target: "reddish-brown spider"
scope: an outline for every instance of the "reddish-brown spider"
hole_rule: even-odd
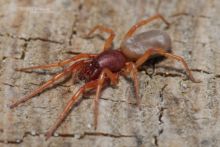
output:
[[[175,55],[170,53],[171,49],[171,40],[168,34],[162,31],[158,30],[152,30],[145,32],[132,36],[139,27],[143,26],[156,19],[161,19],[169,27],[169,23],[159,14],[158,14],[149,18],[136,23],[135,25],[131,27],[124,37],[120,46],[120,47],[114,50],[111,47],[111,45],[115,36],[114,32],[110,29],[100,25],[95,26],[89,33],[88,36],[89,36],[97,30],[104,32],[111,34],[110,35],[105,42],[103,51],[99,54],[85,54],[85,53],[77,55],[69,59],[61,61],[56,63],[17,69],[17,70],[22,71],[30,70],[35,69],[45,69],[55,67],[63,67],[64,65],[71,64],[60,73],[54,76],[48,81],[37,89],[11,104],[9,108],[13,108],[26,101],[30,99],[43,91],[51,85],[56,81],[64,76],[72,73],[74,79],[84,80],[86,82],[73,96],[68,102],[65,108],[58,118],[54,125],[50,128],[46,134],[46,139],[52,136],[52,135],[65,118],[71,109],[78,99],[80,95],[85,93],[87,91],[96,89],[96,95],[94,101],[94,127],[97,128],[98,109],[99,99],[101,90],[104,86],[113,85],[117,85],[119,74],[124,76],[129,74],[134,82],[135,91],[135,95],[137,99],[137,104],[140,105],[140,99],[138,95],[139,85],[138,87],[137,69],[147,60],[152,57],[156,55],[160,55],[169,58],[174,59],[182,63],[186,70],[190,79],[194,82],[198,82],[193,76],[186,63],[182,57]]]

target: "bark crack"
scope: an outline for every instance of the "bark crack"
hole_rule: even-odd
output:
[[[117,134],[101,132],[85,132],[81,134],[73,133],[68,133],[70,134],[64,133],[57,133],[53,134],[52,138],[53,137],[58,137],[67,138],[71,138],[82,139],[88,136],[102,137],[119,138],[133,138],[136,136],[132,135],[127,135],[117,133],[119,134]],[[38,137],[42,135],[44,135],[44,133],[38,133],[34,132],[26,131],[22,137],[22,139],[8,140],[0,140],[0,143],[7,144],[19,144],[23,143],[26,137],[29,136]],[[3,132],[3,130],[0,130],[0,132]]]
[[[25,42],[23,46],[22,52],[20,58],[20,59],[24,59],[26,55],[27,48],[28,44],[28,42]]]
[[[72,25],[71,34],[69,38],[69,44],[71,47],[72,43],[72,39],[74,35],[78,35],[77,34],[76,26],[77,28],[77,22],[79,22],[80,18],[79,20],[79,16],[77,13],[75,16],[75,19]],[[83,4],[81,2],[78,7],[78,8],[79,14],[83,8]]]
[[[164,91],[167,86],[167,84],[165,84],[161,89],[159,93],[160,97],[160,101],[159,112],[158,119],[159,125],[158,134],[153,136],[153,138],[155,146],[159,147],[157,146],[159,146],[159,139],[160,135],[164,132],[164,128],[163,127],[164,123],[163,118],[164,112],[166,109],[166,107],[164,107],[164,99],[163,95]]]
[[[199,18],[197,17],[208,19],[212,19],[212,17],[203,15],[194,15],[190,13],[186,12],[178,12],[180,13],[176,13],[170,16],[171,17],[176,17],[183,16],[194,17]]]
[[[0,34],[0,36],[5,37],[9,37],[13,39],[18,39],[26,41],[24,42],[36,41],[40,41],[52,43],[57,44],[64,44],[64,42],[57,41],[55,40],[51,40],[46,38],[38,37],[30,37],[26,38],[18,36],[16,36],[11,34],[5,33],[7,34]]]
[[[77,34],[76,26],[79,19],[78,17],[80,16],[76,15],[75,14],[75,19],[72,25],[71,33],[69,39],[68,44],[69,42],[70,47],[72,44],[72,40],[73,36]]]
[[[177,73],[162,72],[157,72],[153,75],[165,77],[182,77],[182,75]],[[220,78],[220,74],[214,74],[213,72],[205,71],[207,70],[197,69],[190,69],[191,71],[199,73],[207,74],[208,75],[213,74],[215,78]],[[181,73],[183,73],[183,71],[179,69],[173,69]],[[171,68],[169,67],[163,67],[166,68]],[[161,67],[156,67],[159,68]]]

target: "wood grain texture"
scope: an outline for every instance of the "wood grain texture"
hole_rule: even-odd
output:
[[[91,146],[110,147],[135,146],[139,147],[150,146],[174,147],[218,146],[220,142],[220,120],[219,116],[220,102],[220,50],[219,36],[220,32],[220,0],[141,0],[137,1],[127,0],[83,0],[72,1],[68,0],[41,0],[37,1],[29,0],[20,1],[0,1],[0,8],[0,135],[0,146],[81,146],[85,147]],[[140,30],[141,31],[151,28],[162,29],[169,33],[173,41],[173,53],[184,57],[192,70],[196,78],[202,80],[202,83],[193,83],[187,79],[180,64],[171,60],[165,60],[156,65],[154,74],[150,76],[144,72],[139,72],[140,88],[140,95],[142,99],[141,111],[134,105],[135,101],[131,81],[121,78],[117,88],[108,88],[103,92],[100,102],[100,112],[98,130],[93,129],[93,96],[86,98],[76,107],[72,111],[56,132],[58,134],[45,141],[44,134],[55,121],[58,115],[62,111],[68,100],[81,85],[72,85],[71,80],[62,82],[14,109],[10,110],[7,106],[12,101],[18,99],[41,84],[48,79],[60,69],[46,72],[39,71],[30,73],[16,72],[14,68],[50,63],[71,57],[68,51],[92,53],[98,53],[104,44],[102,38],[96,36],[92,39],[86,39],[82,37],[96,24],[103,24],[113,29],[117,35],[113,45],[118,46],[123,36],[132,25],[139,20],[154,15],[158,11],[173,24],[166,30],[164,24],[159,21]],[[151,66],[147,71],[150,72]]]

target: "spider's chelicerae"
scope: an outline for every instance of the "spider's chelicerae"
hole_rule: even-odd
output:
[[[44,84],[35,90],[10,105],[10,108],[13,108],[37,95],[46,89],[50,86],[56,81],[61,78],[72,73],[73,79],[85,80],[85,85],[80,88],[79,89],[68,102],[62,113],[60,115],[54,125],[50,128],[46,134],[46,139],[52,136],[52,135],[62,122],[68,114],[71,109],[81,95],[90,90],[96,89],[96,95],[94,101],[94,127],[97,128],[98,109],[99,99],[102,88],[111,85],[115,85],[118,83],[119,75],[124,75],[122,76],[130,75],[134,83],[135,91],[135,95],[137,99],[137,105],[141,106],[140,105],[140,99],[138,95],[139,87],[137,75],[139,67],[146,61],[150,58],[156,55],[164,56],[171,59],[174,59],[182,63],[186,70],[190,79],[194,82],[200,82],[195,80],[187,64],[182,57],[175,55],[171,53],[171,40],[169,36],[166,32],[159,30],[152,30],[144,32],[134,35],[137,29],[142,26],[147,24],[153,20],[160,19],[169,27],[169,23],[159,14],[158,14],[147,19],[141,20],[131,27],[124,37],[119,48],[115,49],[111,49],[111,45],[115,36],[114,32],[110,29],[100,25],[95,26],[89,33],[88,36],[89,36],[97,30],[104,32],[109,33],[109,36],[106,41],[104,45],[103,51],[99,54],[89,54],[83,53],[66,60],[51,64],[30,67],[17,69],[17,70],[22,71],[37,69],[46,69],[56,67],[62,67],[65,65],[70,65],[60,73],[54,76],[48,81]]]

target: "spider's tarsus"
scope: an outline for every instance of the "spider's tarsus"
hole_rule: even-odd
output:
[[[21,71],[21,68],[15,68],[15,71]]]
[[[28,69],[24,68],[15,68],[15,71],[26,71]]]
[[[54,134],[52,133],[49,131],[50,132],[46,132],[45,135],[45,141],[46,141]]]
[[[15,108],[15,107],[19,105],[16,103],[11,103],[13,104],[8,104],[8,107],[11,109]]]

